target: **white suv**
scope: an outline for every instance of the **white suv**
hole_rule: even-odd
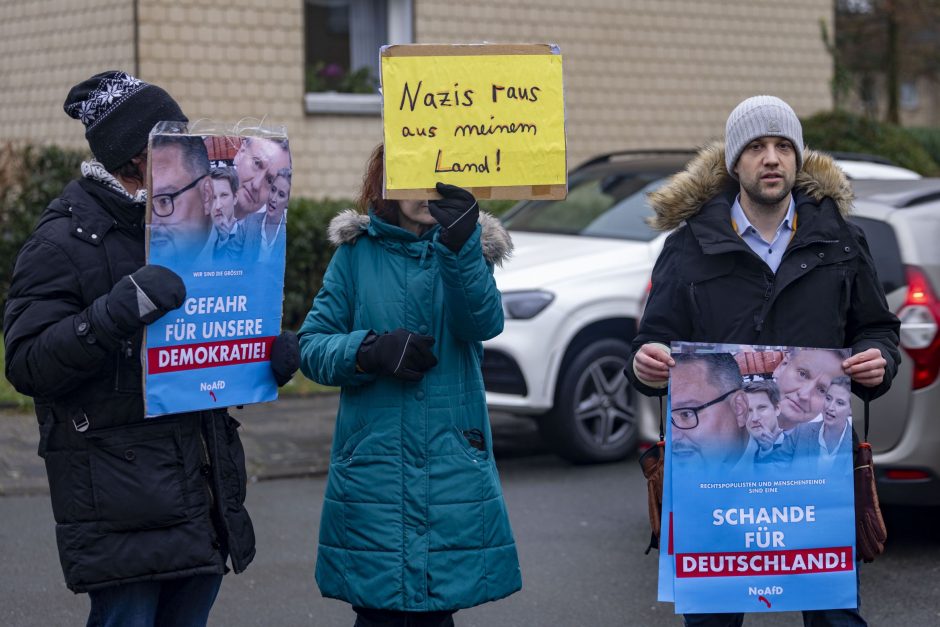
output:
[[[652,213],[645,196],[686,164],[693,151],[618,152],[594,158],[569,173],[569,196],[563,201],[521,201],[502,218],[516,245],[512,259],[496,271],[496,281],[502,293],[506,317],[505,332],[484,344],[484,377],[490,409],[536,417],[541,434],[557,453],[575,462],[600,462],[620,459],[635,451],[642,425],[658,425],[653,403],[641,401],[622,375],[649,283],[651,270],[666,236],[647,227],[643,219]],[[860,155],[835,155],[850,178],[917,179],[918,174]]]

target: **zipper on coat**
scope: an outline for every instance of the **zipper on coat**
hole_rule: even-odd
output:
[[[201,426],[198,426],[199,435],[199,439],[201,447],[202,457],[203,464],[200,471],[204,478],[209,500],[210,509],[214,509],[215,505],[215,497],[211,483],[211,464],[207,444]]]
[[[774,301],[774,292],[776,285],[776,274],[765,274],[764,277],[766,285],[764,295],[764,303],[759,313],[754,315],[754,329],[757,334],[763,333],[764,324]]]
[[[847,269],[843,268],[843,284],[841,308],[841,312],[847,312],[851,302],[852,280]],[[843,313],[843,323],[846,317]]]
[[[115,361],[116,361],[114,384],[114,391],[118,392],[122,391],[121,384],[121,373],[125,366],[124,361],[134,356],[133,339],[126,339],[121,341],[121,350],[117,353]]]
[[[425,263],[428,256],[428,252],[432,249],[433,244],[429,241],[423,249],[420,257],[419,264],[420,267],[427,267],[429,262]]]
[[[695,320],[700,319],[701,314],[696,298],[696,286],[694,282],[689,282],[689,298],[691,307]]]

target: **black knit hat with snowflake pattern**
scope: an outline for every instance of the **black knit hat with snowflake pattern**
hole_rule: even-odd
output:
[[[97,74],[73,87],[70,91],[63,106],[66,113],[84,124],[86,128],[85,136],[96,159],[110,172],[116,170],[146,149],[150,131],[159,121],[189,122],[176,101],[162,88],[145,82],[124,72],[113,70]]]

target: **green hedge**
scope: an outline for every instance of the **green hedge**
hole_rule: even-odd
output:
[[[501,216],[519,201],[513,200],[481,200],[480,205],[481,209],[490,213],[496,216]]]
[[[868,153],[886,158],[898,165],[915,171],[926,176],[936,176],[940,171],[938,163],[918,140],[915,134],[904,128],[841,111],[819,113],[802,121],[804,142],[807,146],[826,151],[838,151]]]
[[[906,129],[912,136],[916,138],[935,162],[940,164],[940,128],[930,127],[907,127]]]
[[[322,284],[322,277],[335,249],[328,242],[326,232],[330,220],[341,210],[353,206],[352,201],[336,200],[313,201],[308,199],[295,199],[290,202],[288,217],[288,243],[286,260],[283,328],[295,330],[299,328]]]
[[[86,153],[62,149],[54,146],[16,146],[8,143],[0,147],[0,310],[5,303],[16,255],[23,242],[32,230],[41,212],[61,191],[65,184],[78,174],[81,161],[87,157]]]

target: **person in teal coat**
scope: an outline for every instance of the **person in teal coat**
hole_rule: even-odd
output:
[[[508,596],[522,587],[516,548],[495,464],[481,369],[482,342],[501,333],[504,321],[502,303],[491,270],[511,253],[511,238],[496,218],[480,211],[472,194],[456,186],[437,184],[441,199],[429,201],[382,200],[383,151],[380,145],[371,157],[359,201],[360,212],[345,210],[331,221],[328,237],[337,248],[311,309],[299,332],[302,372],[316,382],[342,388],[319,536],[316,579],[323,596],[349,601],[357,614],[356,627],[379,625],[452,626],[454,611]]]

